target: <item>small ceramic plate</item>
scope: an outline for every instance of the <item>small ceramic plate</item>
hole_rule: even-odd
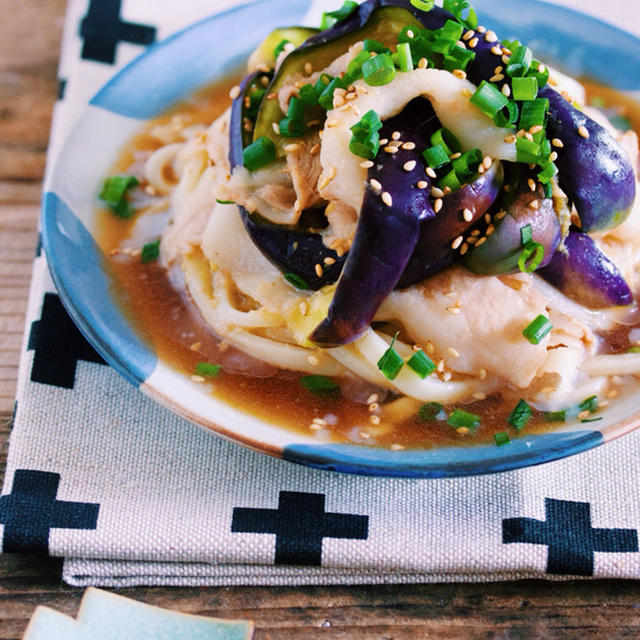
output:
[[[50,189],[44,196],[42,221],[44,246],[55,284],[66,307],[76,324],[100,353],[124,377],[154,399],[188,419],[253,449],[313,467],[364,474],[412,477],[450,477],[496,472],[542,463],[587,450],[636,428],[640,423],[637,397],[621,398],[598,423],[565,425],[548,434],[519,437],[508,446],[482,445],[396,452],[362,445],[321,443],[240,411],[205,393],[200,386],[158,359],[140,333],[114,301],[115,285],[103,255],[95,242],[97,193],[119,151],[147,118],[153,118],[196,89],[213,83],[238,69],[263,36],[280,25],[300,23],[308,8],[308,0],[262,0],[206,19],[151,48],[113,78],[91,101],[66,143],[52,176]],[[640,74],[640,39],[582,14],[533,0],[475,0],[483,24],[505,37],[515,37],[529,44],[540,57],[577,76],[587,76],[622,91],[637,91]]]

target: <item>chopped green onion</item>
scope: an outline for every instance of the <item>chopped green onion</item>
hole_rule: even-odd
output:
[[[468,0],[444,0],[443,8],[453,14],[461,22],[470,29],[475,29],[478,25],[478,18],[475,10]]]
[[[598,402],[598,398],[595,394],[582,402],[579,406],[580,411],[589,411],[590,413],[594,413],[598,410],[599,406]]]
[[[472,50],[464,48],[458,45],[454,45],[450,50],[443,58],[442,65],[445,70],[450,71],[457,70],[455,69],[465,70],[468,64],[476,58],[476,53]]]
[[[390,83],[396,77],[396,70],[394,62],[389,54],[382,53],[375,56],[366,61],[362,66],[363,75],[366,83],[372,86],[382,86]]]
[[[404,365],[404,361],[394,348],[398,333],[396,334],[393,339],[390,345],[378,362],[377,365],[380,370],[388,380],[395,380],[395,379]]]
[[[630,347],[627,351],[627,353],[640,353],[640,346],[632,346],[634,347]]]
[[[521,137],[516,140],[517,161],[529,164],[534,164],[538,162],[540,154],[540,145],[523,137]]]
[[[553,162],[549,162],[544,166],[543,170],[538,173],[538,179],[542,184],[546,184],[550,183],[551,179],[558,174],[558,168]]]
[[[305,103],[299,98],[293,95],[290,100],[287,112],[287,118],[295,120],[301,120],[304,118],[305,110]]]
[[[318,102],[319,97],[320,95],[316,89],[310,84],[308,84],[299,89],[298,95],[299,99],[307,106],[315,106]]]
[[[296,274],[292,273],[288,273],[284,275],[284,279],[295,287],[300,290],[308,290],[310,287],[309,283],[304,279]]]
[[[600,421],[604,418],[600,417],[595,417],[597,418],[593,418],[583,419],[582,418],[581,423],[590,423]]]
[[[516,430],[521,431],[526,426],[532,415],[532,408],[525,401],[521,399],[511,413],[507,419],[508,424],[515,428]]]
[[[507,127],[516,123],[519,115],[519,110],[517,105],[514,101],[510,100],[501,110],[497,112],[493,119],[495,125],[501,128]]]
[[[406,43],[401,43],[397,45],[397,52],[392,57],[395,63],[402,72],[411,72],[414,68],[410,44]]]
[[[509,103],[509,99],[494,85],[483,80],[476,91],[470,98],[470,102],[476,106],[484,113],[491,118],[495,117],[497,113]]]
[[[141,260],[143,264],[146,264],[154,261],[159,258],[160,238],[155,241],[150,243],[145,244],[142,249],[141,254]]]
[[[466,152],[456,159],[452,160],[452,165],[459,180],[465,180],[474,175],[477,171],[479,166],[483,159],[482,153],[479,149],[475,148]]]
[[[434,5],[435,0],[411,0],[411,5],[420,10],[427,12],[431,11]]]
[[[444,408],[442,404],[437,402],[429,402],[421,406],[418,411],[418,417],[422,422],[426,422],[434,419],[442,412]]]
[[[243,165],[250,171],[254,171],[272,162],[275,158],[276,152],[274,143],[267,137],[263,136],[244,149],[243,154]]]
[[[217,199],[216,197],[216,201],[218,204],[225,205],[232,205],[237,204],[233,201],[229,200],[225,200]]]
[[[443,190],[448,187],[451,191],[455,191],[461,188],[461,183],[454,169],[453,169],[439,180],[438,184],[439,188]]]
[[[448,150],[448,148],[441,143],[433,146],[423,151],[423,156],[429,167],[433,169],[437,169],[449,163],[450,161]]]
[[[276,60],[279,56],[284,50],[287,44],[290,44],[291,41],[287,39],[282,39],[275,48],[274,51],[274,57]]]
[[[544,420],[547,422],[565,422],[567,415],[566,409],[561,411],[549,412],[545,412],[543,415]]]
[[[333,79],[331,75],[324,73],[322,73],[319,77],[314,86],[314,88],[318,93],[318,97],[324,92],[326,88]]]
[[[438,34],[455,42],[459,41],[462,37],[464,29],[462,25],[458,22],[451,20],[447,20],[443,27],[438,30]]]
[[[524,337],[533,345],[538,345],[550,332],[553,328],[553,326],[549,319],[543,315],[539,315],[524,329],[523,333]]]
[[[219,373],[222,368],[221,365],[216,365],[206,362],[198,362],[195,368],[195,374],[200,376],[207,377],[216,377]]]
[[[390,54],[392,52],[384,44],[378,41],[371,39],[365,39],[363,45],[363,50],[366,52],[379,54],[380,53]]]
[[[511,77],[516,77],[525,76],[531,66],[533,59],[532,51],[524,45],[520,45],[514,50],[512,50],[512,54],[506,68],[507,75]]]
[[[512,85],[513,99],[517,101],[530,101],[536,99],[538,92],[538,82],[536,77],[515,77],[512,81]]]
[[[477,428],[481,421],[481,417],[475,414],[470,413],[460,409],[456,409],[451,414],[447,420],[447,423],[451,426],[458,429],[461,428],[465,428],[473,431]]]
[[[529,243],[533,241],[532,233],[532,224],[527,224],[521,228],[521,243],[524,248]]]
[[[362,116],[362,117],[356,124],[351,127],[351,131],[355,134],[376,132],[380,130],[383,126],[379,116],[375,110],[370,110]]]
[[[378,132],[372,131],[374,132],[368,133],[364,132],[354,133],[350,142],[349,147],[350,151],[355,155],[370,160],[374,160],[378,153],[380,145],[380,137]]]
[[[533,100],[524,101],[521,106],[521,112],[519,125],[520,129],[528,131],[534,126],[540,125],[544,127],[546,122],[546,115],[549,108],[549,100],[545,98],[537,98]]]
[[[347,86],[343,79],[335,76],[329,83],[321,94],[318,101],[323,108],[328,111],[333,109],[334,105],[334,93],[337,88],[347,89]]]
[[[545,252],[544,245],[532,241],[527,243],[518,258],[518,267],[521,272],[528,274],[534,273],[538,268],[544,259]]]
[[[549,199],[553,197],[553,187],[551,183],[552,182],[548,182],[544,184],[543,183],[543,187],[545,198]]]
[[[538,164],[542,165],[546,165],[547,162],[551,153],[551,145],[548,139],[544,138],[540,143],[540,158]]]
[[[507,432],[501,432],[494,435],[494,440],[497,447],[508,445],[511,441],[511,440]]]
[[[346,0],[340,9],[330,12],[323,13],[320,29],[324,31],[330,28],[338,22],[347,18],[358,8],[358,3],[352,0]]]
[[[527,77],[533,77],[537,80],[539,88],[543,88],[548,82],[549,77],[550,73],[548,67],[547,67],[538,61],[534,60],[528,73],[527,72]],[[539,71],[542,67],[543,71]]]
[[[447,128],[441,128],[431,135],[430,141],[433,146],[442,145],[445,149],[448,155],[462,151],[460,143],[453,133],[451,133]]]
[[[369,52],[363,50],[354,58],[349,62],[347,69],[347,73],[345,77],[345,83],[347,83],[347,77],[349,82],[349,84],[354,81],[362,78],[362,66],[370,57]]]
[[[99,198],[106,203],[109,208],[118,216],[126,219],[131,217],[136,212],[132,206],[126,199],[126,194],[128,190],[139,185],[138,179],[134,176],[113,176],[107,178],[100,193]]]
[[[448,37],[436,36],[434,40],[430,44],[431,51],[438,54],[447,55],[449,54],[455,44],[455,42]]]
[[[408,360],[407,365],[422,379],[424,379],[436,370],[436,364],[425,354],[423,350],[421,350],[416,353]]]
[[[340,387],[335,381],[328,377],[320,375],[308,375],[300,378],[299,383],[306,389],[317,395],[333,394],[339,391]]]
[[[300,120],[298,120],[288,117],[280,121],[279,125],[280,135],[286,138],[299,138],[303,136],[305,132],[305,128],[304,123]]]

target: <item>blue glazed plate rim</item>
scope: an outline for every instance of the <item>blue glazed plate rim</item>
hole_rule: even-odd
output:
[[[313,467],[366,475],[431,478],[438,477],[458,477],[500,472],[552,461],[585,451],[636,428],[636,419],[628,420],[617,428],[588,431],[560,431],[520,439],[517,451],[486,445],[435,450],[442,455],[443,460],[433,460],[434,450],[396,452],[353,444],[329,445],[289,444],[283,447],[280,456],[287,460]],[[154,390],[143,384],[145,378],[139,367],[109,343],[86,316],[87,301],[75,299],[72,287],[66,287],[71,274],[59,270],[54,247],[53,237],[57,231],[46,193],[43,202],[42,225],[43,243],[52,277],[63,303],[77,326],[98,351],[121,375],[157,400]],[[136,71],[142,61],[156,55],[158,51],[208,24],[214,26],[221,18],[230,16],[244,9],[260,5],[273,4],[273,0],[258,0],[203,19],[152,46],[122,69],[100,89],[91,101],[91,105],[100,105],[105,97],[123,78]],[[540,5],[541,10],[566,18],[578,18],[584,23],[593,24],[632,39],[636,46],[640,44],[640,39],[617,27],[591,16],[539,0],[531,0],[528,5]],[[274,456],[278,448],[269,443],[257,449]],[[180,414],[186,414],[179,404],[169,400],[170,409]],[[250,443],[238,437],[237,441],[256,450],[255,441]],[[215,429],[208,416],[202,423],[205,428]],[[167,103],[163,109],[169,108],[173,103]],[[294,432],[288,432],[294,441]]]

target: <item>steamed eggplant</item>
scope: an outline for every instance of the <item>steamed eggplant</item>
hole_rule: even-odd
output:
[[[566,295],[587,307],[594,309],[629,305],[633,303],[633,297],[628,285],[616,266],[597,246],[592,238],[585,233],[571,232],[564,242],[564,250],[555,253],[550,264],[537,273]]]

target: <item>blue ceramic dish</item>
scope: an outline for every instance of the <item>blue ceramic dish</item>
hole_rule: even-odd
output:
[[[619,400],[604,416],[603,421],[588,426],[568,424],[546,435],[523,436],[504,448],[490,445],[426,450],[393,451],[353,444],[326,444],[292,432],[224,404],[160,360],[113,300],[116,287],[95,240],[97,191],[119,151],[147,118],[155,117],[197,88],[208,85],[237,69],[263,36],[283,23],[300,23],[308,8],[308,0],[262,0],[207,19],[154,46],[114,77],[93,99],[67,141],[50,181],[50,189],[44,196],[42,222],[44,246],[53,278],[65,305],[77,325],[105,359],[132,384],[181,415],[245,446],[305,465],[353,473],[402,477],[451,477],[496,472],[547,462],[584,451],[628,432],[640,425],[637,396]],[[515,37],[529,44],[539,57],[576,76],[587,76],[622,91],[633,92],[640,89],[640,39],[582,14],[534,0],[476,0],[483,24],[505,37]]]

